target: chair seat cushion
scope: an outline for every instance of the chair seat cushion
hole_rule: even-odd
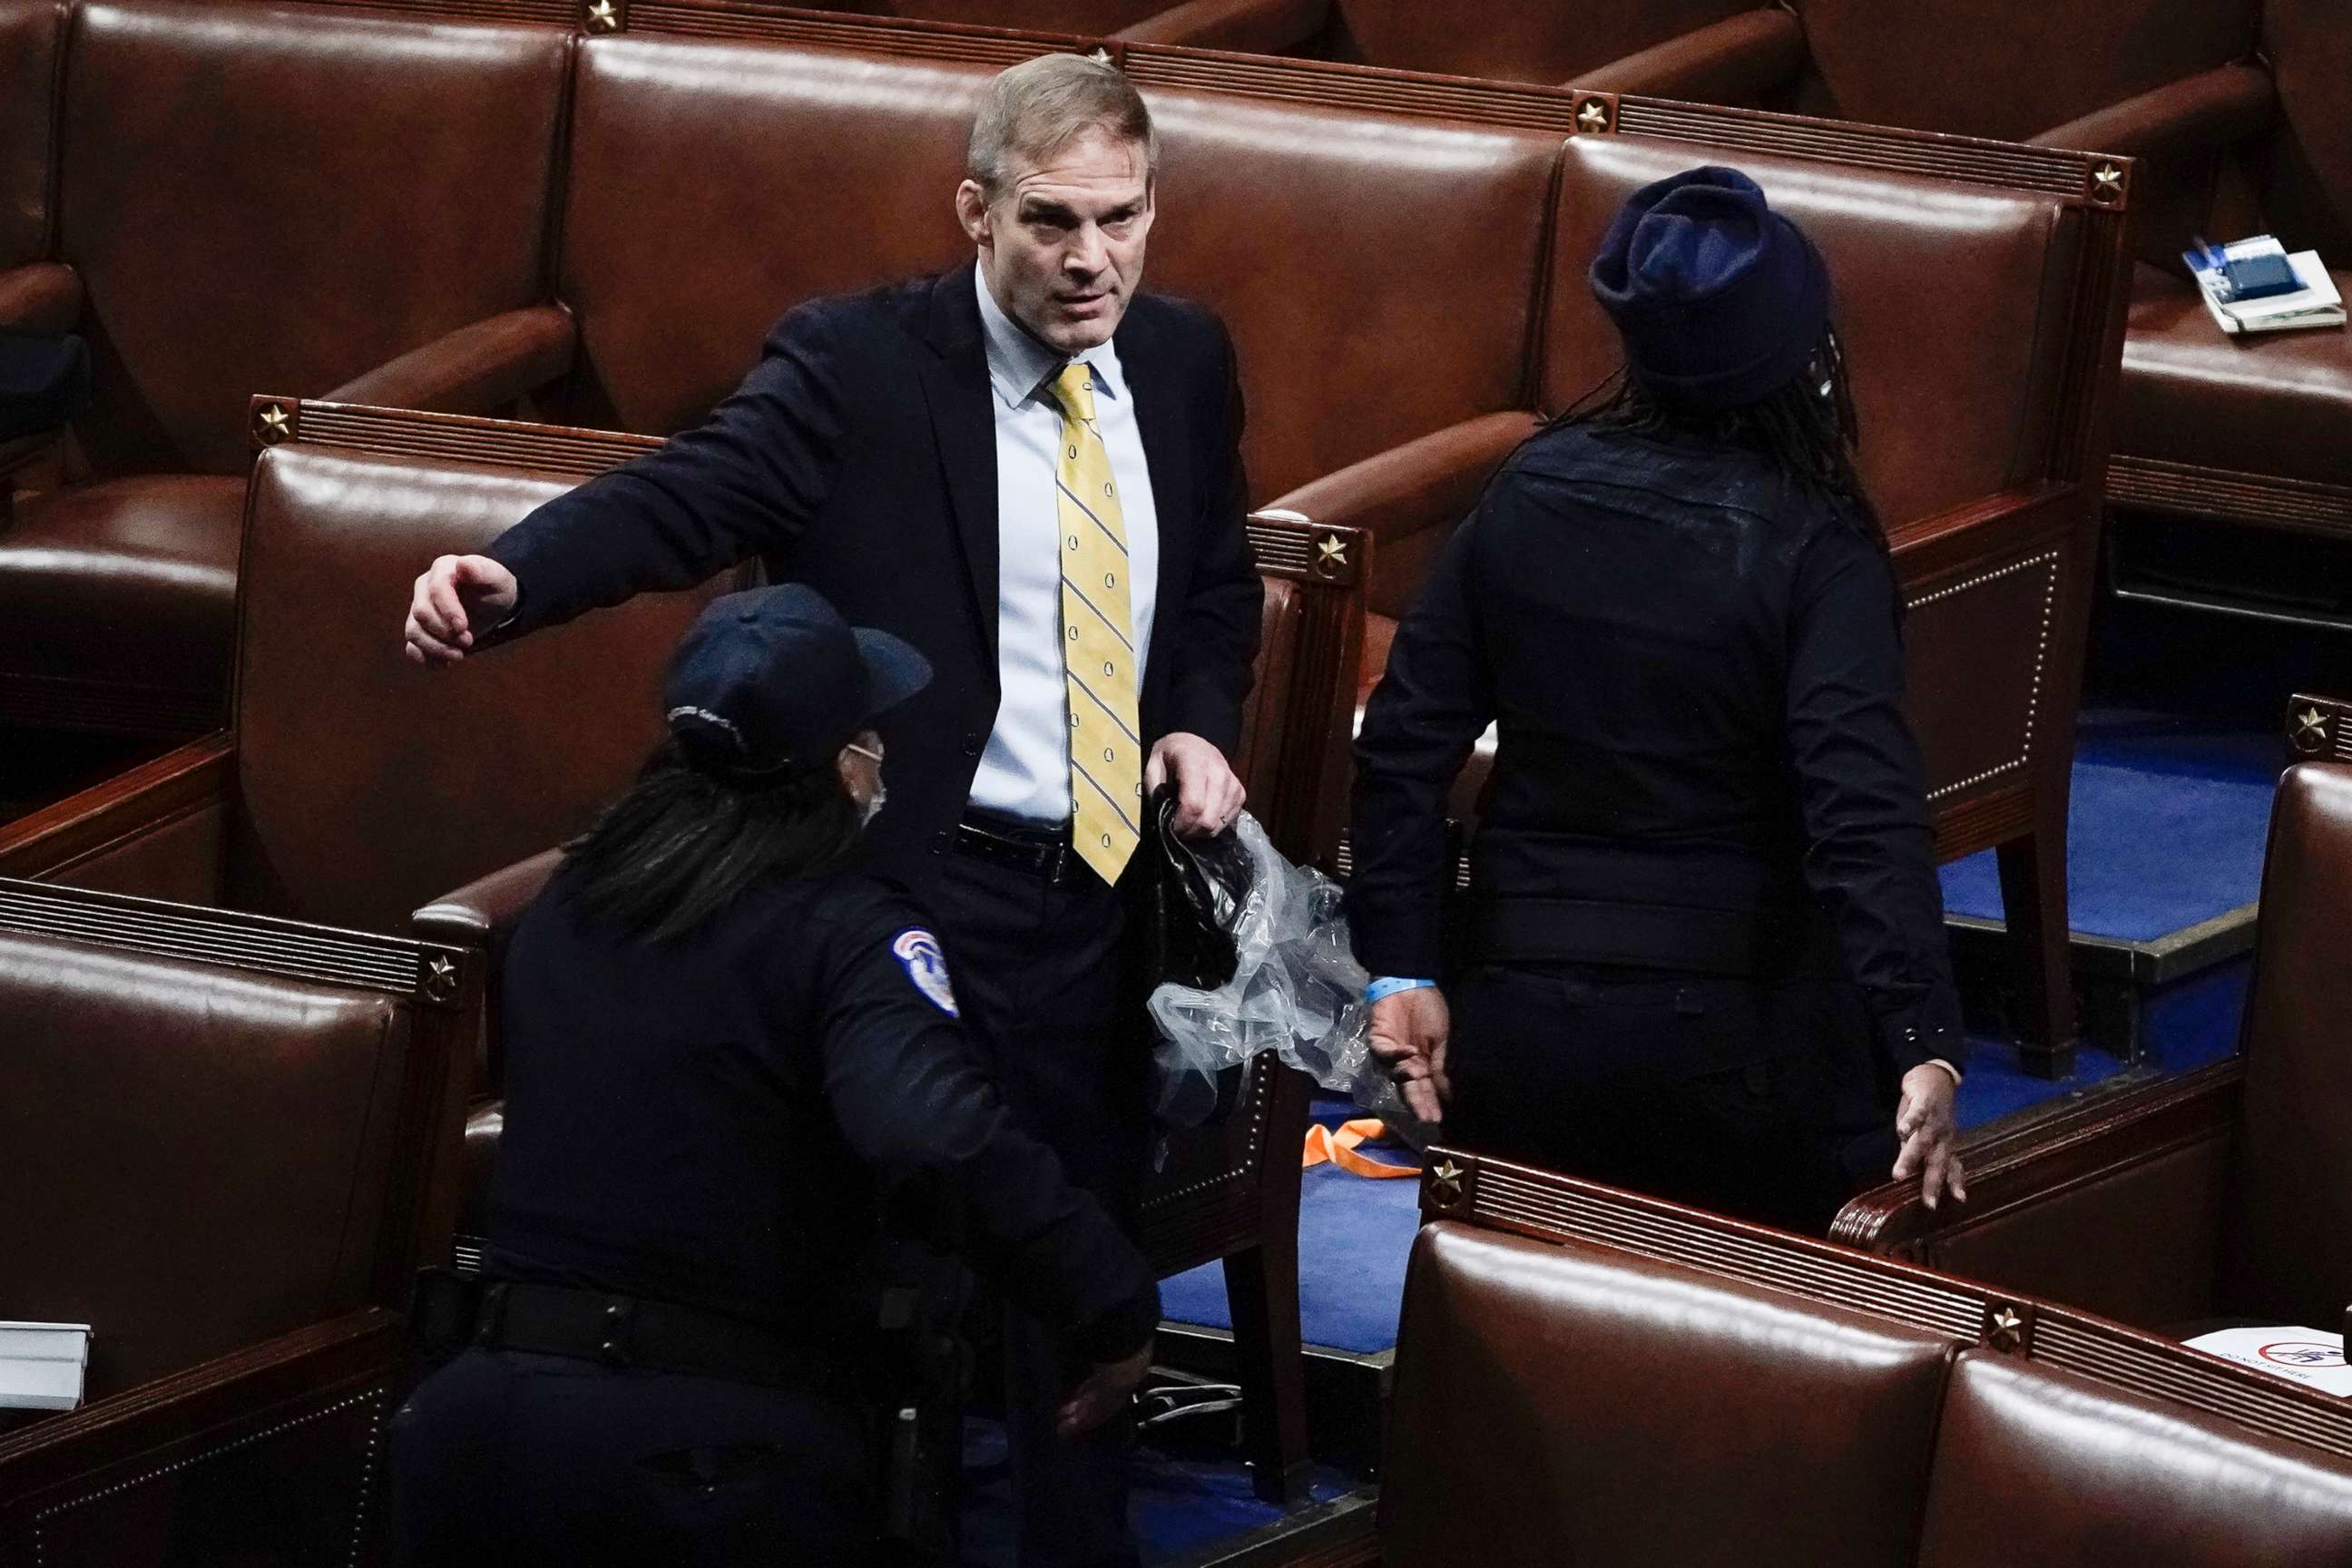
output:
[[[0,529],[0,699],[16,718],[86,728],[173,731],[205,728],[220,721],[233,637],[236,565],[245,480],[234,476],[157,475],[70,487],[22,500]]]
[[[2136,270],[2113,447],[2116,455],[2341,486],[2352,485],[2352,443],[2344,438],[2352,423],[2352,338],[2341,328],[2224,336],[2189,282],[2144,265]],[[2330,268],[2340,291],[2352,291],[2352,271]]]

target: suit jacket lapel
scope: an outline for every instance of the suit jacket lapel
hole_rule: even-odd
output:
[[[977,623],[982,634],[992,668],[997,655],[1000,562],[994,426],[985,349],[979,316],[974,270],[968,264],[944,274],[933,283],[928,337],[936,355],[924,363],[921,379],[948,495],[962,545]]]
[[[1195,479],[1185,447],[1186,422],[1161,333],[1155,331],[1143,300],[1135,300],[1114,340],[1124,377],[1134,399],[1138,428],[1150,477],[1159,535],[1159,562],[1153,635],[1148,655],[1148,686],[1165,671],[1168,649],[1180,622],[1181,590],[1189,579],[1191,552],[1196,530]]]

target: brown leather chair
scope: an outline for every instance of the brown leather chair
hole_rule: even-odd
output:
[[[572,39],[559,28],[468,23],[423,5],[394,19],[338,5],[215,5],[191,0],[100,0],[49,8],[15,0],[0,16],[0,67],[31,86],[1,93],[0,325],[73,328],[87,337],[94,361],[94,404],[45,463],[6,465],[21,482],[70,481],[18,496],[0,532],[0,721],[182,736],[220,722],[232,636],[237,525],[248,454],[246,396],[257,387],[288,386],[360,400],[488,412],[561,371],[572,351],[569,321],[542,300],[542,255]],[[46,139],[18,135],[53,118],[57,135],[54,192],[37,199],[30,181]],[[64,16],[55,115],[43,115],[40,54]]]
[[[2348,626],[2352,615],[2352,465],[2341,435],[2352,412],[2352,349],[2343,330],[2223,337],[2178,268],[2142,268],[2136,279],[2109,479],[2110,497],[2118,506],[2112,569],[2119,593],[2164,603]],[[2204,232],[2218,240],[2268,230],[2293,249],[2317,249],[2341,293],[2352,293],[2352,16],[2329,0],[2267,0],[2262,44],[2275,90],[2275,110],[2199,210]],[[2179,138],[2197,131],[2193,111],[2181,110]]]
[[[2345,912],[2352,907],[2352,764],[2304,763],[2284,775],[2274,806],[2261,897],[2262,920],[2241,1057],[2091,1102],[1972,1152],[1967,1204],[1926,1211],[1914,1184],[1885,1186],[1856,1198],[1840,1215],[1832,1236],[1858,1247],[2073,1304],[2154,1329],[2221,1317],[2336,1328],[2352,1300],[2352,1119],[2346,1116],[2345,1063],[2352,1044],[2352,993],[2345,986]]]
[[[91,1324],[85,1404],[68,1414],[0,1413],[0,1561],[53,1568],[114,1568],[134,1563],[350,1563],[372,1559],[373,1527],[383,1512],[381,1434],[407,1375],[404,1337],[396,1315],[417,1261],[442,1255],[454,1216],[456,1145],[482,993],[472,956],[431,944],[89,892],[0,880],[0,1027],[8,1080],[0,1110],[11,1181],[0,1215],[1,1304],[11,1318]]]
[[[1303,1495],[1309,1471],[1297,1277],[1299,1156],[1313,1085],[1305,1076],[1263,1058],[1232,1077],[1233,1100],[1223,1114],[1199,1129],[1167,1136],[1158,1150],[1137,1214],[1139,1243],[1161,1277],[1223,1261],[1243,1394],[1243,1427],[1258,1494],[1273,1500]],[[1368,542],[1362,535],[1257,517],[1250,531],[1266,591],[1261,647],[1236,763],[1255,811],[1278,847],[1302,862],[1324,858],[1338,829],[1334,781],[1345,762],[1338,747],[1360,653]],[[421,938],[469,948],[490,978],[484,1093],[468,1116],[466,1136],[466,1208],[457,1226],[457,1257],[462,1266],[478,1265],[502,1121],[497,982],[514,926],[561,860],[549,849],[470,883],[416,910],[413,926]]]
[[[1376,1543],[1319,1561],[1419,1564],[1686,1563],[1990,1567],[2019,1562],[2114,1564],[2340,1563],[2352,1552],[2352,1411],[2332,1397],[2062,1308],[1544,1173],[1439,1152],[1424,1183],[1429,1224],[1416,1242],[1407,1280]]]
[[[546,499],[648,441],[440,416],[269,398],[261,404],[290,437],[258,458],[247,510],[233,725],[0,829],[0,872],[377,930],[404,930],[410,911],[435,893],[580,830],[626,782],[660,733],[658,680],[678,635],[724,578],[695,593],[647,596],[467,664],[461,673],[429,672],[404,659],[396,620],[415,574],[437,553],[477,549]]]
[[[2109,499],[2125,508],[2111,542],[2110,574],[2124,595],[2170,605],[2352,625],[2352,591],[2335,586],[2352,540],[2352,465],[2339,434],[2352,410],[2352,355],[2340,331],[2226,337],[2212,324],[2179,258],[2196,234],[2221,239],[2273,229],[2293,248],[2318,248],[2341,290],[2352,281],[2352,19],[2332,0],[2179,0],[2118,9],[2078,1],[2037,8],[2028,22],[1994,0],[1939,0],[1892,8],[1868,0],[1798,0],[1811,53],[1798,104],[1844,118],[2131,155],[2140,237],[2108,478]],[[2257,551],[2210,535],[2215,522],[2267,535]],[[2316,537],[2336,549],[2311,556],[2298,541]]]

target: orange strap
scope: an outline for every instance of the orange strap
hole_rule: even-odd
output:
[[[1301,1168],[1311,1168],[1327,1161],[1359,1177],[1380,1179],[1418,1177],[1421,1167],[1373,1160],[1358,1152],[1358,1147],[1366,1141],[1382,1136],[1386,1129],[1379,1119],[1361,1119],[1346,1121],[1335,1131],[1318,1123],[1309,1128],[1305,1142]]]

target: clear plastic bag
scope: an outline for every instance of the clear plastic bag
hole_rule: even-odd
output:
[[[1204,874],[1207,920],[1233,938],[1237,959],[1231,980],[1212,989],[1164,983],[1150,994],[1149,1007],[1160,1037],[1155,1052],[1155,1110],[1163,1126],[1197,1127],[1215,1110],[1219,1074],[1269,1049],[1328,1089],[1345,1094],[1418,1146],[1418,1124],[1368,1046],[1370,1007],[1360,1000],[1368,977],[1353,956],[1339,885],[1314,869],[1292,865],[1275,849],[1255,818],[1244,812],[1226,833],[1191,849]]]

